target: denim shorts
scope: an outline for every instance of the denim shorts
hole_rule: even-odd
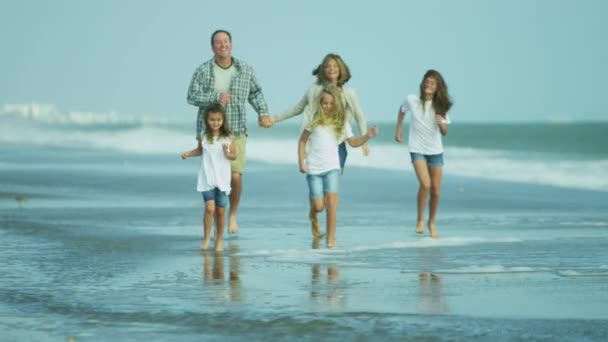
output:
[[[228,198],[227,194],[216,187],[212,190],[207,191],[203,191],[202,194],[203,197],[205,202],[212,200],[216,201],[215,202],[216,207],[224,208],[227,204],[227,200]]]
[[[440,166],[444,166],[443,153],[431,155],[427,155],[415,152],[410,152],[411,159],[412,165],[415,161],[420,160],[426,160],[428,166],[433,167]]]
[[[307,179],[309,190],[309,195],[310,199],[314,199],[323,198],[325,193],[338,193],[339,185],[339,177],[340,173],[338,169],[332,170],[319,174],[312,175],[310,174],[307,175]]]

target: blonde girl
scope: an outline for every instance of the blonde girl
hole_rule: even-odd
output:
[[[318,220],[318,213],[326,209],[326,241],[328,249],[335,247],[336,214],[339,201],[338,190],[339,185],[340,163],[338,148],[339,143],[344,139],[353,147],[359,147],[378,134],[378,128],[374,126],[365,135],[354,137],[350,125],[347,121],[340,88],[329,84],[321,92],[317,100],[318,106],[310,122],[305,126],[298,143],[298,156],[300,172],[307,174],[307,180],[309,191],[310,206],[309,215],[313,237],[317,240],[323,236],[320,230]]]

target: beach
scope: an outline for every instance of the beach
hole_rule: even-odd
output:
[[[359,150],[350,150],[347,168],[341,177],[336,249],[328,249],[311,238],[305,177],[298,172],[295,152],[298,126],[270,132],[251,128],[244,192],[239,213],[240,233],[226,238],[224,253],[198,250],[202,235],[202,199],[195,189],[198,159],[182,161],[178,153],[193,146],[191,127],[165,125],[71,126],[34,123],[22,118],[5,118],[0,151],[0,292],[0,327],[3,341],[72,341],[329,340],[605,340],[608,335],[608,183],[601,178],[607,158],[603,149],[579,159],[538,148],[532,157],[515,147],[504,152],[504,145],[486,149],[448,136],[445,172],[437,224],[439,239],[414,234],[417,182],[409,164],[406,146],[391,143],[390,124],[382,129],[383,138],[371,142],[371,156],[365,159]],[[13,130],[41,133],[22,138]],[[575,165],[587,166],[583,171],[571,171]],[[527,164],[531,172],[517,172]]]

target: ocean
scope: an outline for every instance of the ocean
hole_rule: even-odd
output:
[[[298,118],[265,130],[250,123],[247,166],[239,218],[240,232],[226,239],[224,252],[200,251],[202,202],[195,188],[199,159],[180,160],[179,153],[194,146],[194,118],[176,120],[93,113],[60,113],[53,110],[6,108],[0,111],[0,332],[1,341],[70,341],[331,340],[550,340],[602,341],[608,338],[608,150],[605,139],[608,123],[535,123],[519,124],[459,123],[456,119],[444,141],[446,147],[442,196],[437,220],[438,240],[414,234],[417,184],[405,145],[394,142],[395,123],[379,123],[380,135],[370,142],[371,156],[363,157],[358,149],[350,149],[345,174],[341,177],[336,249],[328,249],[311,239],[305,178],[297,171]]]

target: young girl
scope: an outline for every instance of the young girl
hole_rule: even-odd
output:
[[[217,103],[208,107],[204,113],[205,130],[201,139],[201,145],[195,149],[182,153],[182,159],[202,155],[200,168],[198,174],[197,191],[201,191],[205,202],[204,222],[204,232],[203,241],[199,247],[204,250],[209,245],[212,222],[214,218],[216,227],[215,242],[215,251],[223,251],[223,235],[225,215],[225,207],[227,203],[227,197],[231,190],[231,161],[236,159],[237,152],[229,130],[224,107]]]
[[[356,93],[349,87],[346,84],[351,77],[349,68],[339,55],[330,53],[325,56],[320,64],[314,69],[312,73],[318,79],[308,89],[306,93],[299,102],[287,111],[279,115],[269,118],[264,127],[271,127],[276,123],[304,113],[303,124],[303,128],[310,123],[315,112],[317,99],[326,84],[331,84],[337,87],[341,92],[344,107],[346,115],[346,122],[350,123],[353,119],[357,124],[361,136],[367,131],[367,123]],[[340,165],[342,170],[346,161],[347,151],[343,141],[339,146]],[[368,156],[369,151],[367,144],[363,144],[362,148],[364,156]]]
[[[452,101],[448,93],[448,88],[441,74],[434,70],[427,70],[420,85],[420,96],[409,95],[401,107],[398,116],[395,139],[399,142],[403,141],[402,125],[405,114],[411,112],[408,146],[411,158],[419,183],[419,188],[417,196],[417,222],[415,231],[421,235],[424,231],[424,215],[427,197],[430,190],[430,205],[428,227],[431,237],[438,238],[435,222],[435,217],[437,212],[442,178],[443,156],[443,149],[442,136],[447,135],[450,120],[448,113],[452,105]]]
[[[318,100],[319,107],[315,112],[311,122],[305,127],[299,140],[298,149],[299,164],[300,172],[307,173],[307,180],[309,188],[310,207],[309,216],[314,239],[322,237],[319,227],[317,216],[326,207],[327,231],[326,241],[329,248],[335,247],[336,212],[339,200],[338,193],[338,186],[340,167],[340,162],[338,152],[338,146],[341,140],[345,139],[351,147],[359,147],[378,134],[378,128],[374,126],[366,134],[359,137],[354,137],[350,125],[346,120],[346,116],[340,90],[336,86],[328,85],[322,91]],[[308,151],[306,151],[306,144],[310,140]]]

